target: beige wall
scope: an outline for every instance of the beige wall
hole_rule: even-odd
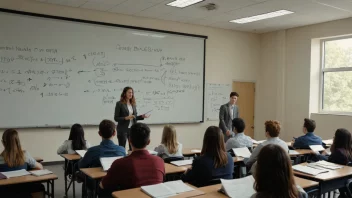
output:
[[[207,27],[170,22],[159,20],[141,18],[89,10],[58,6],[49,4],[44,4],[39,2],[26,0],[0,0],[0,7],[9,9],[13,9],[30,12],[76,18],[128,25],[180,32],[205,35],[209,37],[206,48],[206,81],[216,83],[230,83],[234,79],[241,79],[249,81],[256,81],[258,68],[259,68],[260,36],[255,34],[238,32]],[[56,161],[62,159],[56,155],[56,149],[68,136],[69,130],[55,129],[46,128],[44,129],[20,129],[20,136],[23,146],[34,156],[40,156],[46,161]],[[184,147],[200,147],[202,144],[202,139],[205,129],[210,125],[217,125],[217,122],[206,122],[203,124],[181,124],[176,126],[178,133],[179,141],[184,144]],[[96,127],[86,128],[86,139],[96,146],[100,141]],[[151,144],[150,149],[159,143],[161,136],[162,126],[152,126]],[[98,115],[96,119],[100,119]],[[262,98],[258,95],[257,98]]]
[[[318,87],[319,79],[318,70],[319,64],[319,49],[317,49],[318,42],[315,38],[331,37],[341,35],[352,34],[352,18],[319,24],[285,30],[285,45],[279,46],[280,39],[283,39],[279,32],[275,32],[261,35],[261,63],[260,70],[267,68],[274,73],[265,72],[265,76],[261,76],[259,82],[268,85],[273,85],[278,79],[277,75],[281,71],[274,71],[276,67],[282,68],[281,73],[284,69],[284,79],[283,83],[284,87],[284,98],[283,103],[276,102],[283,107],[284,117],[280,120],[283,124],[283,128],[281,137],[286,140],[291,140],[293,136],[297,136],[301,135],[303,119],[310,116],[317,121],[317,134],[325,138],[332,138],[334,130],[339,127],[352,128],[350,124],[352,121],[352,116],[344,116],[317,114],[319,93]],[[269,108],[279,108],[272,104],[275,99],[275,93],[282,91],[274,86],[266,86],[260,91],[266,94],[264,99],[257,102],[257,106],[263,106],[269,104]],[[257,121],[261,122],[270,116],[275,117],[274,110],[270,109],[267,111],[260,111],[257,116]],[[279,62],[279,66],[276,65],[282,57],[278,56],[278,51],[285,51],[285,62]]]

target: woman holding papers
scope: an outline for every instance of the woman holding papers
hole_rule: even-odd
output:
[[[206,130],[203,141],[203,145],[200,157],[194,159],[192,164],[192,168],[187,170],[182,177],[183,182],[188,182],[197,187],[205,186],[210,184],[211,180],[216,179],[232,179],[233,177],[234,163],[231,155],[225,151],[225,147],[223,134],[220,128],[215,126],[211,126]]]
[[[85,140],[83,127],[79,124],[75,124],[71,126],[70,134],[68,140],[65,140],[63,144],[58,148],[57,153],[58,154],[75,154],[76,152],[76,150],[87,150],[90,146],[89,142],[86,140]]]
[[[14,129],[8,129],[3,133],[2,140],[3,145],[4,149],[0,157],[0,172],[4,172],[13,171],[24,169],[43,169],[43,166],[36,161],[27,151],[23,151],[20,142],[18,132]],[[35,184],[29,183],[27,184],[23,184],[7,186],[0,186],[0,193],[1,191],[0,197],[25,197],[31,193],[44,191],[44,186],[41,184]]]
[[[280,146],[274,144],[270,144],[263,147],[260,152],[258,156],[257,165],[253,175],[255,179],[254,189],[258,192],[250,197],[253,198],[308,198],[307,194],[306,194],[302,188],[296,186],[291,165],[290,159],[287,152]]]
[[[125,148],[126,142],[129,136],[131,126],[137,122],[137,120],[144,120],[142,119],[147,118],[151,115],[142,114],[144,115],[137,116],[136,103],[133,90],[131,87],[125,87],[122,93],[121,94],[120,101],[117,102],[115,108],[114,119],[117,123],[118,121],[117,129],[117,133],[118,133],[117,137],[119,142],[119,146],[121,146]],[[129,150],[131,150],[130,144],[129,146]]]

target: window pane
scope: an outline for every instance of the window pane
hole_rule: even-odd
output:
[[[326,111],[352,112],[352,71],[346,71],[342,72],[325,72],[324,75],[323,106],[323,110]]]
[[[325,41],[324,66],[326,68],[333,68],[348,67],[352,67],[352,38],[348,38],[350,39],[345,39],[329,41]]]

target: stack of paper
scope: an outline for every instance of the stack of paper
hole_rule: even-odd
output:
[[[100,161],[104,171],[108,171],[106,170],[110,169],[111,166],[113,162],[117,159],[119,159],[123,157],[124,156],[121,156],[117,157],[108,157],[100,158]]]
[[[254,180],[253,176],[248,176],[243,178],[237,179],[227,180],[221,179],[222,186],[221,191],[225,193],[228,196],[232,198],[250,198],[255,192],[255,190],[253,188]]]
[[[238,157],[250,158],[251,154],[251,153],[247,147],[242,147],[244,148],[234,148],[232,149],[235,155]]]
[[[184,160],[172,161],[171,164],[173,164],[177,166],[179,166],[192,165],[193,161],[193,159],[189,160]]]
[[[309,145],[310,149],[315,152],[324,151],[325,150],[323,146],[321,145]]]
[[[158,153],[157,152],[152,150],[148,150],[149,154],[153,155],[157,155]]]
[[[332,163],[325,161],[319,161],[315,163],[310,163],[320,167],[332,170],[334,170],[338,169],[343,168],[343,166]]]
[[[318,169],[306,166],[300,165],[295,165],[291,167],[293,168],[293,170],[307,174],[315,176],[316,175],[323,173],[329,172],[328,170],[324,169]]]
[[[53,172],[46,169],[42,170],[29,171],[32,175],[39,176],[46,175],[54,173]]]
[[[75,152],[79,155],[81,155],[79,156],[83,158],[87,151],[85,150],[75,150]]]
[[[154,198],[168,197],[177,195],[178,194],[195,190],[182,182],[181,180],[176,180],[178,181],[174,181],[162,183],[154,185],[144,186],[141,187],[142,191]]]
[[[18,177],[32,174],[24,169],[22,169],[20,170],[15,171],[1,172],[2,176],[3,175],[7,178]]]

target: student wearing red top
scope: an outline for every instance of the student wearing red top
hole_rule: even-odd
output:
[[[106,176],[101,180],[100,187],[105,193],[123,189],[135,188],[141,186],[162,183],[165,175],[164,161],[159,157],[149,154],[148,150],[146,150],[146,146],[150,144],[150,129],[146,124],[142,123],[136,123],[131,127],[129,141],[132,147],[132,153],[128,156],[114,161],[111,167],[108,171]]]

